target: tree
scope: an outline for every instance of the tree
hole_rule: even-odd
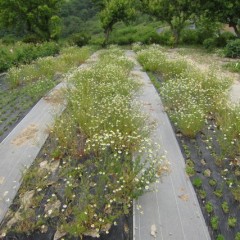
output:
[[[194,14],[196,9],[198,8],[199,4],[198,0],[194,1],[190,0],[141,0],[142,4],[142,9],[149,14],[155,16],[159,20],[167,23],[170,27],[173,34],[174,40],[174,44],[176,45],[178,44],[181,32],[185,26],[187,20],[189,20]]]
[[[13,28],[17,25],[20,30],[28,34],[33,34],[37,35],[40,39],[47,40],[56,38],[60,31],[59,25],[61,21],[58,15],[62,1],[63,0],[26,0],[28,1],[22,0],[0,0],[0,23],[5,27],[9,28]]]
[[[104,44],[105,46],[108,42],[110,33],[113,29],[114,24],[120,21],[127,23],[128,22],[134,18],[135,14],[135,10],[134,5],[135,1],[133,0],[105,0],[101,1],[96,1],[98,2],[98,6],[102,9],[100,13],[100,19],[102,24],[103,30],[104,28],[105,40]]]
[[[215,19],[221,22],[229,25],[229,27],[233,27],[234,30],[237,36],[240,38],[240,1],[238,0],[213,0],[211,1],[201,0],[201,6],[202,12],[200,13],[204,13],[207,17],[211,19]]]

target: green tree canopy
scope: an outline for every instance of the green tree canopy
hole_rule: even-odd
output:
[[[63,0],[4,0],[0,0],[0,22],[4,27],[11,28],[15,28],[16,26],[22,31],[28,34],[35,34],[40,38],[46,40],[54,39],[59,35],[60,31],[60,24],[61,20],[58,16],[61,4]]]
[[[105,0],[101,1],[97,1],[99,7],[102,9],[100,13],[100,18],[105,35],[105,45],[108,41],[109,35],[113,28],[114,24],[120,21],[124,22],[128,22],[134,18],[135,14],[135,7],[134,9],[135,0]]]
[[[213,0],[211,1],[201,0],[201,8],[202,12],[200,13],[204,13],[207,17],[211,19],[215,19],[221,22],[229,25],[229,27],[233,27],[236,34],[240,39],[240,1],[238,0]]]
[[[174,41],[176,45],[177,44],[179,40],[180,34],[185,25],[187,20],[188,20],[192,17],[196,10],[199,6],[199,2],[198,0],[194,1],[190,0],[141,0],[142,4],[142,9],[149,14],[154,16],[159,20],[167,23],[170,27],[172,31],[174,37]]]

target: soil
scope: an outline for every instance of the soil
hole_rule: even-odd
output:
[[[225,239],[235,239],[236,234],[240,231],[240,213],[239,215],[240,206],[238,201],[236,201],[232,193],[232,189],[236,188],[240,180],[240,175],[233,174],[240,171],[240,165],[237,161],[230,159],[219,161],[218,157],[221,153],[221,149],[216,139],[216,136],[220,130],[214,125],[214,119],[209,119],[203,130],[197,134],[195,138],[189,138],[181,134],[172,122],[173,128],[182,152],[186,162],[190,160],[194,163],[195,174],[190,177],[196,193],[207,225],[212,239],[217,239],[217,235],[223,235]],[[219,219],[219,224],[217,230],[214,230],[211,225],[211,218],[217,216]],[[237,219],[236,227],[230,227],[228,224],[228,219],[233,217]],[[223,202],[227,202],[230,211],[226,214],[221,207]],[[210,202],[213,206],[213,212],[209,213],[206,210],[206,203]],[[160,83],[162,83],[162,77],[158,75],[154,75]],[[213,187],[209,182],[210,180],[214,180],[216,184]],[[200,179],[201,184],[198,185],[194,182]],[[205,191],[206,195],[204,197],[203,191]]]

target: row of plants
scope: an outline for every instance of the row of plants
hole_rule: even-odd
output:
[[[86,47],[85,48],[70,47],[61,50],[59,57],[49,57],[41,58],[29,65],[22,65],[18,67],[11,67],[4,78],[2,76],[0,94],[0,139],[1,141],[17,122],[22,119],[29,109],[43,96],[57,84],[58,84],[65,74],[73,68],[78,66],[86,60],[90,55],[93,49]]]
[[[38,45],[27,43],[17,42],[16,44],[12,44],[8,45],[1,43],[0,44],[0,73],[6,71],[13,66],[19,65],[22,64],[27,64],[34,60],[41,57],[52,56],[58,54],[60,50],[60,46],[57,43],[53,42],[47,42],[40,44],[36,44]]]
[[[115,47],[110,49],[102,51],[96,64],[80,70],[68,75],[69,87],[66,92],[66,97],[68,101],[66,110],[60,118],[56,120],[55,125],[50,132],[50,136],[41,153],[29,170],[24,174],[22,185],[1,227],[2,236],[42,236],[37,239],[52,239],[55,235],[70,239],[80,236],[83,240],[87,236],[108,239],[105,235],[111,233],[113,228],[117,226],[123,216],[131,214],[133,199],[137,198],[150,188],[150,184],[158,180],[163,171],[163,159],[159,153],[159,146],[151,142],[148,136],[151,130],[146,123],[147,117],[143,116],[138,105],[133,99],[139,88],[139,84],[128,76],[134,64],[124,56],[124,52]],[[125,224],[120,235],[131,236],[129,227]],[[111,239],[117,239],[116,232]],[[27,202],[23,200],[30,196]]]
[[[155,45],[143,49],[138,44],[133,47],[137,52],[139,60],[146,70],[152,73],[151,77],[164,102],[164,106],[171,120],[186,160],[186,172],[190,177],[194,186],[212,237],[215,239],[239,239],[240,232],[239,225],[240,219],[237,213],[239,206],[240,172],[240,160],[239,156],[240,148],[240,105],[234,105],[228,101],[228,90],[232,83],[231,79],[227,79],[217,75],[213,68],[205,71],[201,70],[181,57],[174,59],[169,59],[164,48]]]

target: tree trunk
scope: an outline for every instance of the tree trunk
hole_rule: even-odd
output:
[[[236,24],[233,24],[232,26],[238,38],[240,38],[240,32]]]
[[[106,28],[104,32],[105,36],[105,39],[103,43],[103,47],[105,47],[108,43],[111,30],[111,27],[107,27],[109,28]]]
[[[179,29],[173,29],[174,42],[173,45],[174,49],[179,43],[180,33]]]

